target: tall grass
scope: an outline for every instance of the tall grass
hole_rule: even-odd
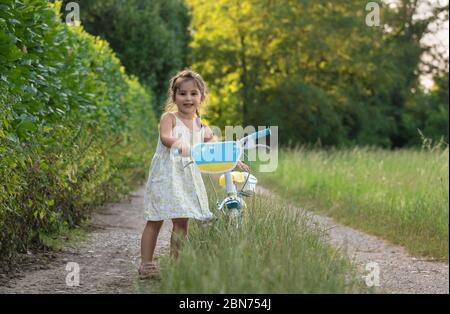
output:
[[[314,150],[302,148],[281,151],[277,170],[273,173],[267,173],[259,176],[260,181],[274,189],[283,196],[295,201],[297,206],[321,210],[343,223],[356,227],[404,246],[413,254],[448,260],[449,228],[449,149],[436,148],[434,149],[389,151],[373,148],[358,148],[343,150]]]
[[[185,244],[178,259],[173,261],[168,257],[163,258],[160,292],[165,293],[342,293],[360,291],[361,287],[355,276],[354,269],[350,262],[321,239],[321,231],[310,226],[307,221],[307,217],[287,211],[287,204],[282,204],[262,198],[257,198],[249,205],[252,209],[250,223],[240,229],[233,227],[222,217],[217,221],[209,225],[194,223],[190,226],[189,239]]]

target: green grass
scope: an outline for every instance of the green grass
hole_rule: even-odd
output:
[[[40,234],[40,238],[43,245],[48,249],[55,251],[60,251],[69,246],[75,246],[82,242],[86,240],[88,236],[88,232],[89,220],[85,220],[79,227],[74,228],[70,228],[65,225],[61,225],[58,230],[51,234],[46,234],[44,233]]]
[[[367,291],[361,284],[360,276],[356,275],[355,268],[346,258],[322,240],[322,231],[307,224],[307,217],[287,211],[287,205],[259,197],[248,202],[252,210],[249,224],[240,229],[230,226],[223,217],[211,225],[191,222],[188,241],[185,243],[178,260],[173,260],[166,256],[162,258],[162,278],[158,292],[165,293],[343,293]],[[212,199],[209,204],[214,204]]]
[[[331,216],[341,223],[349,225],[379,236],[406,247],[412,254],[431,257],[448,261],[449,239],[449,148],[444,149],[412,150],[389,151],[375,148],[358,148],[343,150],[314,150],[303,148],[280,151],[277,172],[257,174],[261,184],[273,189],[280,195],[292,201],[298,206],[311,210],[319,210]]]

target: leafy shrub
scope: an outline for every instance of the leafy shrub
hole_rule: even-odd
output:
[[[63,227],[72,227],[81,223],[95,206],[122,196],[129,192],[131,182],[138,183],[145,178],[146,165],[156,123],[151,106],[152,95],[139,85],[136,78],[127,76],[107,42],[86,33],[81,26],[69,26],[62,23],[58,15],[59,7],[43,0],[5,0],[0,2],[0,215],[0,262],[11,261],[17,253],[37,245],[42,245],[42,237],[59,231]]]

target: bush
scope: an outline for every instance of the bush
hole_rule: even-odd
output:
[[[57,232],[63,227],[72,227],[80,224],[89,214],[90,209],[108,200],[113,200],[112,196],[119,198],[129,191],[131,182],[138,182],[144,179],[146,166],[156,123],[151,106],[152,96],[132,77],[127,77],[119,61],[106,42],[88,34],[79,26],[68,26],[60,22],[58,7],[43,0],[7,0],[0,3],[0,222],[0,262],[11,261],[20,252],[41,244],[43,235]]]

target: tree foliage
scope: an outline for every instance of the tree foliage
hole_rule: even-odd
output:
[[[90,34],[97,35],[108,41],[111,47],[117,54],[127,72],[138,77],[141,83],[151,88],[156,97],[157,113],[166,95],[170,77],[186,65],[186,58],[189,39],[188,27],[190,22],[187,9],[183,0],[78,0],[81,16],[81,23]],[[65,3],[71,2],[66,0]]]
[[[370,144],[388,147],[400,147],[410,143],[410,137],[418,137],[416,126],[426,123],[439,123],[428,128],[431,137],[449,136],[436,117],[411,123],[405,118],[412,115],[407,104],[412,102],[418,105],[424,96],[429,103],[435,98],[413,93],[420,90],[419,82],[421,57],[428,49],[421,44],[421,39],[426,35],[429,25],[438,19],[444,19],[447,6],[435,8],[433,14],[424,18],[416,18],[421,1],[401,0],[395,8],[381,3],[381,20],[383,24],[379,27],[369,27],[365,21],[368,13],[360,0],[333,1],[255,0],[234,1],[226,0],[211,1],[187,0],[192,11],[192,37],[190,62],[194,68],[204,75],[211,88],[210,104],[206,110],[209,120],[220,127],[231,124],[278,125],[280,129],[280,142],[285,143],[319,142],[331,145]],[[446,111],[440,109],[432,113],[439,115]]]

